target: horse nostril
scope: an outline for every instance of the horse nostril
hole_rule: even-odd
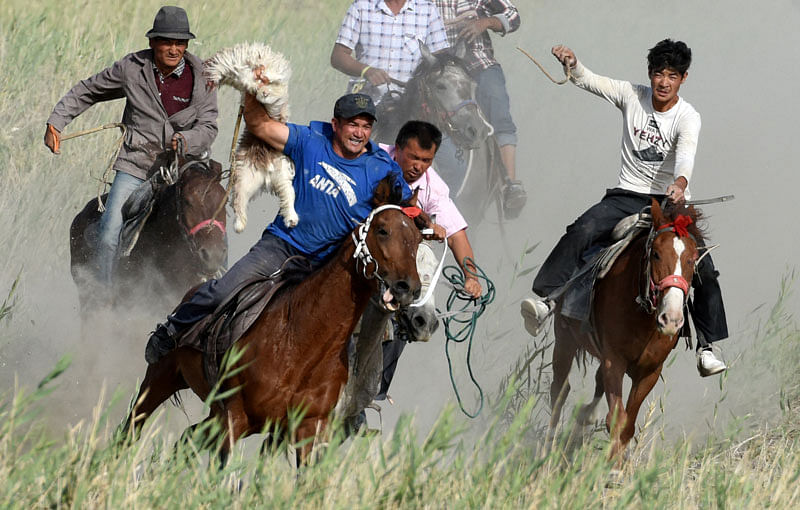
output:
[[[665,313],[661,313],[660,315],[659,313],[658,320],[659,324],[663,326],[666,326],[668,322],[667,314]]]
[[[413,299],[416,300],[420,297],[421,293],[421,288],[417,288],[413,293]]]
[[[394,283],[393,289],[395,292],[395,294],[405,294],[409,293],[410,289],[410,285],[404,280],[400,280]]]
[[[426,321],[424,317],[418,315],[414,317],[412,322],[415,329],[423,329],[426,325]]]

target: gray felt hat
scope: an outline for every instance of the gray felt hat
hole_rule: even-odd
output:
[[[149,38],[160,38],[184,40],[194,39],[195,35],[190,32],[188,18],[184,9],[174,6],[164,6],[159,9],[154,20],[153,27],[146,35]]]

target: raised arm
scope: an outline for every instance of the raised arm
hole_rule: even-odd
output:
[[[252,94],[246,94],[245,98],[244,117],[248,131],[255,136],[265,142],[276,150],[283,151],[289,136],[289,127],[281,122],[269,117],[265,109]]]

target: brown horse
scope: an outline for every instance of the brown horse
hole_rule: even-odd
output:
[[[287,433],[290,413],[300,410],[302,417],[291,439],[306,441],[298,452],[298,459],[305,459],[311,448],[311,439],[325,428],[348,375],[347,342],[371,297],[380,290],[383,303],[393,309],[410,304],[419,294],[421,285],[414,262],[421,235],[413,220],[398,206],[388,204],[391,188],[390,181],[384,180],[377,188],[374,203],[378,206],[344,243],[333,258],[298,284],[278,293],[252,326],[235,344],[242,354],[231,368],[235,374],[222,382],[221,391],[240,388],[229,397],[213,403],[208,420],[216,420],[223,430],[222,457],[226,458],[231,444],[241,437],[262,432],[267,424]],[[187,347],[180,347],[154,364],[148,366],[134,409],[121,430],[129,430],[132,421],[136,433],[154,410],[177,391],[189,387],[204,401],[212,390],[204,375],[202,353]]]
[[[684,321],[684,308],[698,255],[697,247],[702,238],[696,222],[699,215],[692,206],[675,208],[667,217],[654,199],[650,208],[654,227],[648,236],[640,236],[621,254],[605,277],[596,282],[592,310],[593,333],[585,331],[580,322],[560,315],[560,302],[555,311],[555,345],[553,355],[553,379],[550,392],[552,412],[550,426],[552,433],[558,424],[562,406],[569,391],[568,376],[573,360],[579,352],[587,352],[601,362],[595,376],[596,386],[593,402],[582,407],[578,414],[578,424],[587,425],[599,400],[605,394],[609,409],[606,419],[606,425],[612,439],[611,458],[618,457],[634,434],[637,416],[640,406],[657,381],[669,352],[676,346]],[[622,403],[623,378],[626,373],[631,378],[632,384],[626,406]]]
[[[224,267],[227,253],[225,209],[219,206],[226,200],[226,193],[220,182],[220,168],[218,163],[196,161],[184,165],[173,185],[163,184],[156,189],[153,208],[139,234],[138,239],[128,255],[119,259],[113,275],[113,304],[128,305],[133,302],[152,303],[155,309],[162,310],[180,299],[188,289],[213,276]],[[88,312],[93,294],[90,265],[93,258],[97,225],[101,214],[97,209],[97,199],[92,199],[73,220],[70,230],[71,273],[78,288],[82,314]]]

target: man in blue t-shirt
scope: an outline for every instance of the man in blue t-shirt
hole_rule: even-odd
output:
[[[255,277],[268,277],[280,268],[289,257],[299,255],[306,257],[314,270],[327,261],[348,234],[372,212],[371,201],[375,187],[386,175],[394,175],[396,186],[402,187],[404,199],[412,194],[398,166],[384,151],[369,141],[376,115],[374,104],[369,96],[361,94],[349,94],[337,99],[331,123],[311,122],[309,127],[282,123],[269,117],[261,104],[251,95],[246,96],[244,115],[248,131],[276,149],[281,150],[293,160],[295,165],[294,189],[296,194],[295,206],[300,222],[293,228],[287,228],[280,213],[264,231],[260,240],[220,278],[208,281],[197,290],[190,300],[180,305],[164,324],[159,324],[147,343],[144,359],[153,364],[176,347],[175,337],[216,309],[242,282]]]

